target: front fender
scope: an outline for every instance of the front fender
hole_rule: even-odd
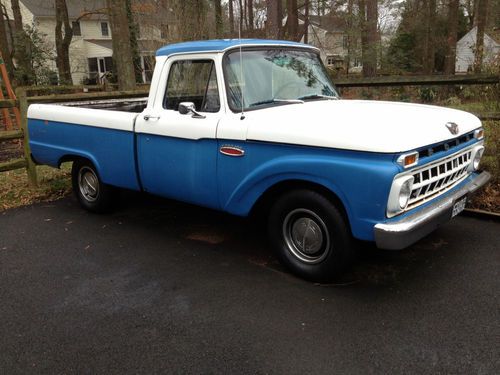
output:
[[[269,189],[279,183],[289,180],[300,180],[320,185],[327,189],[337,196],[342,203],[349,219],[353,234],[360,239],[373,240],[373,225],[378,221],[385,218],[385,213],[388,196],[393,177],[399,171],[393,160],[393,155],[383,154],[358,153],[348,151],[322,150],[312,154],[302,154],[276,157],[261,163],[250,169],[221,204],[224,210],[237,215],[246,216],[260,197]]]
[[[224,210],[237,215],[247,215],[260,196],[270,188],[278,183],[290,180],[300,180],[310,182],[321,185],[336,194],[348,210],[348,201],[341,189],[332,181],[328,180],[324,177],[313,172],[316,168],[324,167],[328,165],[328,160],[317,158],[314,159],[301,157],[281,157],[265,163],[256,168],[241,181],[225,203],[223,207]]]

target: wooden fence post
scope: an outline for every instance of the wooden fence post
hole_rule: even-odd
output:
[[[28,107],[27,94],[25,88],[19,88],[17,91],[17,97],[19,101],[19,106],[21,118],[21,129],[24,134],[24,154],[26,161],[26,166],[28,177],[29,184],[32,186],[37,186],[38,184],[36,166],[31,158],[31,152],[29,144],[28,121],[27,115]]]

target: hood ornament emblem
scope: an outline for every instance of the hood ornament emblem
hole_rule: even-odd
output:
[[[459,133],[459,127],[456,123],[452,122],[449,122],[445,124],[448,130],[449,130],[451,134],[456,135]]]

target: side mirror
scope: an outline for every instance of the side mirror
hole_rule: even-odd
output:
[[[192,114],[193,119],[194,118],[203,118],[207,117],[197,112],[195,108],[195,104],[191,102],[181,102],[179,105],[178,110],[180,114],[184,115],[188,114]]]

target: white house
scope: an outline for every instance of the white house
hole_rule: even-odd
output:
[[[346,20],[331,13],[323,16],[309,15],[308,32],[308,43],[313,45],[319,48],[322,59],[327,67],[334,69],[347,69],[348,45],[348,37]],[[361,60],[352,56],[349,62],[349,72],[360,72],[362,68]],[[302,14],[299,14],[299,23],[303,26],[305,18]],[[304,42],[304,36],[301,41]]]
[[[457,42],[455,71],[457,74],[462,73],[467,73],[473,69],[475,55],[474,54],[477,37],[477,27],[474,27]],[[486,34],[484,34],[484,45],[483,64],[491,64],[494,60],[500,56],[500,44]]]
[[[96,83],[108,72],[112,71],[112,32],[105,9],[105,0],[66,0],[69,18],[73,28],[73,38],[69,50],[73,84],[86,83]],[[56,24],[55,13],[55,2],[50,0],[19,0],[20,8],[24,24],[33,26],[42,34],[44,34],[47,44],[53,48],[55,55],[55,28]],[[149,51],[147,40],[139,40],[139,48],[141,56],[141,63],[143,70],[143,82],[150,82],[154,51]],[[9,1],[3,1],[10,19],[13,19]],[[55,61],[51,61],[48,67],[57,72]]]

